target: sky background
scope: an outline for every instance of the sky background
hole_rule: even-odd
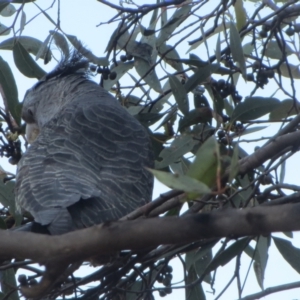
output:
[[[113,31],[116,27],[116,23],[105,25],[98,27],[99,23],[109,21],[115,14],[115,10],[111,9],[95,0],[88,0],[84,1],[76,0],[63,0],[61,4],[60,18],[61,22],[61,28],[65,33],[75,35],[97,56],[105,56],[104,51]],[[265,288],[299,280],[299,274],[294,271],[281,257],[276,248],[271,246],[269,253],[269,258],[265,278]],[[22,35],[29,35],[44,41],[48,35],[49,31],[54,29],[54,25],[46,19],[43,15],[40,15],[27,25],[26,25]],[[215,287],[216,291],[215,295],[212,294],[212,290],[208,285],[204,284],[204,288],[208,300],[214,299],[225,286],[234,273],[235,263],[231,263],[218,270]],[[0,51],[2,58],[8,62],[15,76],[19,93],[19,99],[22,100],[26,90],[32,86],[36,81],[36,79],[30,79],[25,77],[15,68],[11,51]],[[287,162],[286,182],[299,184],[299,176],[297,171],[300,163],[298,153]],[[300,299],[300,288],[270,295],[263,299],[274,300],[288,299],[293,300]],[[249,276],[243,294],[244,296],[260,291],[251,265]],[[237,299],[237,286],[235,281],[220,299]],[[174,270],[173,274],[174,278],[172,282],[178,282],[182,280],[182,270],[181,265],[177,262],[172,263]],[[39,10],[31,3],[25,6],[25,11],[27,20],[39,13]],[[241,267],[242,281],[249,267],[250,260],[245,253],[241,261]],[[163,299],[171,300],[184,299],[184,289],[172,291],[174,292]],[[273,136],[277,129],[275,126],[271,126],[263,132],[256,133],[255,137]],[[160,183],[156,182],[153,196],[155,198],[161,193],[168,189]],[[6,159],[2,158],[0,165],[5,169],[11,172],[15,172],[15,168],[7,163]],[[57,19],[57,1],[51,10],[46,11],[56,22]],[[266,90],[259,92],[263,96],[272,94],[275,90],[272,86],[268,85]],[[1,17],[0,22],[7,26],[11,25],[14,17],[6,18]],[[44,66],[41,60],[39,60],[41,67],[48,71],[54,68],[55,64],[54,59],[49,65]],[[197,50],[191,51],[205,60],[207,57],[206,51]],[[300,247],[300,236],[297,232],[292,241],[294,245]],[[52,1],[37,1],[36,3],[45,9]],[[254,150],[252,145],[246,143],[241,146],[250,153]],[[243,96],[246,96],[251,90],[248,85],[244,85],[243,92]],[[157,1],[137,1],[140,5],[145,4],[152,4]],[[187,48],[187,42],[183,42],[181,53],[185,53]],[[59,52],[53,47],[54,54],[59,58]],[[214,44],[211,44],[210,54],[214,53]],[[8,36],[0,36],[0,42],[8,38]],[[112,3],[119,4],[119,1],[111,1]],[[212,7],[216,2],[211,0]],[[188,58],[188,53],[183,55]],[[247,5],[255,5],[248,2]],[[99,76],[95,79],[99,82]],[[155,297],[159,299],[157,292]],[[173,13],[170,11],[169,16]],[[147,20],[144,24],[148,24]]]

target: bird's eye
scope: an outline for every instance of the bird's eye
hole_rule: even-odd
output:
[[[27,111],[29,116],[33,117],[33,113],[31,109],[28,109]]]

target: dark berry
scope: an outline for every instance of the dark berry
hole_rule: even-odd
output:
[[[94,72],[97,70],[97,66],[95,65],[90,65],[90,69],[93,73]]]
[[[275,74],[274,70],[270,69],[268,71],[267,69],[265,73],[267,77],[271,79],[272,78],[273,78]]]
[[[262,29],[259,33],[260,37],[262,38],[266,38],[268,36],[267,31],[263,30]]]
[[[222,130],[221,130],[217,132],[219,139],[221,139],[225,137],[225,132]]]
[[[109,76],[110,80],[115,80],[117,76],[117,74],[114,70],[113,72],[111,72]]]
[[[165,269],[165,272],[168,273],[172,273],[173,270],[172,266],[167,265]]]
[[[253,73],[249,73],[248,75],[247,73],[247,81],[254,81],[254,77]]]
[[[129,61],[133,59],[133,55],[129,54],[126,55],[127,59],[128,61],[129,59]]]
[[[163,290],[159,290],[159,293],[160,297],[165,297],[167,295],[166,291]]]
[[[220,79],[220,81],[219,79],[217,85],[219,89],[223,89],[225,86],[225,80],[224,79]]]
[[[103,68],[99,67],[97,69],[97,73],[102,74],[103,72]]]
[[[285,33],[289,36],[290,36],[294,35],[295,31],[293,27],[292,29],[291,25],[290,27],[286,29]]]
[[[18,282],[22,285],[26,285],[27,283],[27,276],[23,274],[22,274],[18,276]]]
[[[163,281],[163,275],[161,274],[160,273],[157,277],[157,281],[158,283],[162,283]]]
[[[122,55],[121,54],[120,59],[122,62],[126,62],[127,60],[127,56],[126,55]]]

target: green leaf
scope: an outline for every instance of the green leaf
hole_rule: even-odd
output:
[[[122,62],[118,62],[118,66],[114,66],[110,71],[112,72],[116,72],[117,75],[115,79],[111,80],[112,79],[103,80],[103,88],[108,91],[113,87],[120,78],[126,74],[127,74],[128,71],[133,68],[134,64],[134,62],[133,61],[129,61],[124,63]]]
[[[166,45],[164,42],[158,49],[158,53],[163,57],[163,60],[179,72],[181,72],[183,71],[183,67],[181,62],[180,61],[180,57],[176,49],[170,45]],[[164,52],[165,53],[168,52],[165,56]]]
[[[254,259],[255,261],[253,265],[255,273],[258,283],[262,290],[264,289],[264,278],[265,270],[267,265],[268,257],[268,253],[270,242],[270,238],[268,237],[259,236],[256,246],[255,255]]]
[[[289,116],[298,114],[298,110],[300,109],[300,103],[298,102],[296,102],[292,99],[286,99],[282,101],[281,101],[277,108],[272,111],[269,116],[269,120],[271,121],[283,119],[287,118]]]
[[[211,122],[212,118],[212,110],[208,107],[200,107],[202,108],[197,108],[192,110],[188,112],[188,114],[181,119],[180,118],[179,125],[179,131],[180,131],[185,128],[196,124],[202,123],[206,124]]]
[[[11,31],[11,28],[9,28],[3,24],[0,24],[0,36],[2,36],[9,35]]]
[[[247,237],[246,238],[242,238],[238,240],[231,245],[222,252],[214,257],[211,263],[207,266],[207,271],[212,271],[216,269],[220,266],[224,266],[225,265],[234,258],[238,255],[242,253],[249,243],[251,239]]]
[[[174,75],[169,75],[169,80],[170,86],[172,90],[173,95],[177,103],[179,108],[184,115],[187,115],[189,112],[189,105],[188,96],[184,86],[181,83],[178,78]]]
[[[15,272],[13,268],[12,268],[2,271],[1,286],[2,291],[7,297],[7,294],[9,294],[9,298],[8,296],[7,299],[12,300],[19,300],[19,298],[16,280],[15,277]]]
[[[221,45],[220,34],[218,34],[218,37],[216,47],[216,58],[218,63],[222,62],[221,61]]]
[[[244,54],[239,33],[234,23],[231,22],[230,25],[230,47],[233,59],[235,61],[239,64],[239,67],[241,71],[243,77],[246,81],[246,65],[245,61]]]
[[[201,246],[201,248],[197,250],[189,252],[186,255],[185,261],[186,263],[186,270],[189,271],[191,267],[195,264],[195,262],[202,259],[207,253],[211,251],[211,249],[215,246],[218,241],[219,240],[215,240],[203,246]]]
[[[0,58],[0,83],[4,93],[7,102],[7,106],[9,111],[14,119],[18,125],[20,125],[21,119],[21,105],[18,100],[18,92],[15,80],[12,72],[10,68],[8,63],[2,59],[1,55]]]
[[[203,281],[204,281],[209,284],[211,283],[212,279],[211,273],[206,271],[208,266],[212,260],[213,255],[211,249],[207,254],[200,259],[195,262],[195,269],[199,277],[205,275],[203,279]]]
[[[145,60],[138,57],[135,57],[134,61],[134,65],[137,72],[144,81],[155,91],[159,93],[163,92],[161,87],[160,82],[155,71],[155,69],[151,70],[148,74],[149,69],[153,66],[148,62],[146,61]],[[144,75],[147,74],[146,76]]]
[[[21,43],[17,42],[13,48],[13,53],[14,61],[19,71],[24,75],[30,78],[36,78],[40,79],[47,73],[42,69],[38,66],[38,65],[23,46],[22,45]]]
[[[50,30],[50,34],[52,34],[55,44],[60,50],[61,48],[62,54],[63,52],[64,57],[68,58],[70,54],[70,51],[68,43],[64,35],[56,31]]]
[[[175,30],[186,18],[189,14],[193,6],[187,4],[176,10],[170,19],[163,25],[159,34],[157,38],[156,46],[158,47],[162,44],[167,41],[167,40],[170,36]]]
[[[300,72],[299,67],[298,65],[294,65],[290,63],[288,65],[284,62],[285,63],[280,64],[280,72],[276,69],[275,68],[275,72],[279,73],[282,77],[283,76],[287,78],[300,79]]]
[[[30,53],[36,56],[43,43],[39,40],[28,36],[21,36],[17,38],[10,38],[0,43],[0,49],[5,50],[13,50],[15,44],[18,42]],[[44,52],[41,56],[42,59],[45,59],[45,55],[47,56],[47,60],[50,61],[52,56],[51,51]]]
[[[25,27],[26,23],[26,15],[24,11],[22,10],[20,22],[20,34],[22,33]]]
[[[4,184],[3,179],[7,176],[3,175],[0,175],[0,203],[5,207],[9,209],[10,215],[11,213],[14,217],[16,215],[15,198],[14,194],[15,182],[11,180],[5,183]]]
[[[209,78],[211,74],[215,73],[219,68],[219,64],[206,64],[202,67],[199,67],[195,72],[187,81],[184,86],[187,92],[189,92],[193,90],[197,86],[204,82]]]
[[[247,20],[247,16],[246,11],[243,4],[245,2],[242,0],[236,0],[234,6],[236,19],[237,25],[237,29],[240,30],[246,25]]]
[[[219,153],[219,146],[214,136],[209,137],[201,146],[197,152],[196,157],[188,170],[187,175],[200,181],[207,185],[207,186],[212,187],[216,184],[217,172],[217,166],[218,168],[220,154]]]
[[[238,142],[234,147],[234,149],[233,154],[231,159],[230,170],[228,182],[232,182],[234,178],[235,178],[238,173],[239,167],[239,149]]]
[[[37,54],[36,55],[35,60],[37,60],[42,56],[44,56],[44,53],[48,52],[47,51],[48,44],[50,40],[51,36],[51,35],[50,33],[42,44]]]
[[[0,12],[5,9],[5,7],[9,5],[10,3],[9,2],[11,1],[7,0],[6,2],[8,3],[0,4]]]
[[[136,280],[135,282],[125,289],[129,292],[126,292],[126,300],[135,300],[140,297],[143,295],[143,290],[145,290],[144,284],[142,280]],[[136,293],[134,293],[130,291],[139,291]],[[137,297],[138,295],[139,297]]]
[[[9,17],[13,15],[16,11],[16,8],[11,4],[8,5],[3,9],[0,11],[0,15],[4,17]]]
[[[276,237],[273,236],[272,238],[277,248],[283,257],[291,266],[294,269],[300,274],[300,249],[293,246],[291,242],[287,240]]]
[[[184,191],[189,193],[198,194],[206,194],[210,192],[211,190],[203,183],[195,179],[185,175],[178,174],[174,174],[166,172],[156,170],[152,169],[148,169],[158,180],[167,186],[173,189]]]
[[[201,283],[197,283],[199,284],[195,284],[190,287],[186,287],[186,300],[205,300],[206,298],[205,294],[202,287]],[[188,275],[186,278],[185,284],[188,286],[190,284],[191,284],[198,279],[198,276],[193,266],[188,273]]]
[[[87,58],[96,65],[107,66],[109,65],[109,61],[108,61],[107,57],[98,57],[94,55],[91,51],[84,47],[80,41],[78,40],[76,36],[70,35],[66,35],[67,38],[77,51],[79,51],[83,56]]]
[[[280,59],[284,57],[288,56],[294,53],[294,52],[290,46],[286,43],[284,45],[282,44],[279,46],[277,41],[271,40],[267,45],[266,50],[264,54],[268,57],[274,59]],[[285,51],[284,55],[282,51],[283,50]]]
[[[269,113],[275,109],[280,105],[280,101],[279,100],[275,98],[253,97],[248,97],[242,102],[237,105],[234,110],[231,117],[231,122],[238,121],[244,121],[253,120],[259,118],[268,113]]]

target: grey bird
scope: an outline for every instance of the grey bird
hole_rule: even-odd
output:
[[[77,53],[66,62],[62,62],[55,70],[47,75],[30,89],[25,95],[22,111],[22,117],[27,125],[26,133],[31,144],[18,163],[15,192],[17,208],[22,212],[27,211],[33,216],[35,224],[47,229],[49,233],[55,235],[118,219],[152,200],[153,177],[146,167],[153,167],[154,161],[151,148],[151,143],[146,129],[118,103],[114,97],[89,78],[88,73],[88,62]]]

